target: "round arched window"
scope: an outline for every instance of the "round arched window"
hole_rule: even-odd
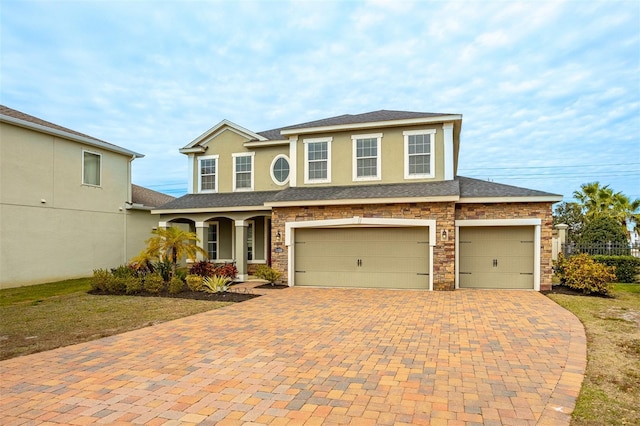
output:
[[[283,185],[287,183],[289,179],[290,169],[289,158],[285,155],[279,155],[274,158],[271,167],[271,176],[274,182],[279,185]]]

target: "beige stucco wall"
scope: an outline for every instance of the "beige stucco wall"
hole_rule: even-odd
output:
[[[206,153],[194,155],[193,160],[193,183],[194,187],[192,192],[199,193],[198,182],[199,173],[198,158],[214,155],[218,155],[218,192],[232,192],[234,179],[233,158],[232,154],[254,152],[254,191],[280,190],[284,187],[275,183],[271,177],[270,170],[272,162],[276,156],[283,154],[289,157],[289,145],[248,148],[242,145],[250,140],[231,130],[225,130],[203,145],[207,147]]]
[[[126,261],[125,225],[126,221],[125,201],[129,198],[129,157],[61,138],[0,122],[0,288],[12,287],[56,280],[90,275],[95,268],[114,267]],[[83,149],[102,155],[102,179],[100,187],[82,185],[82,167]]]
[[[126,258],[128,262],[133,257],[138,255],[147,246],[145,241],[152,237],[151,231],[158,226],[158,219],[157,215],[152,215],[148,210],[138,210],[132,209],[127,211],[126,248]]]
[[[444,176],[444,141],[442,124],[432,125],[408,126],[401,127],[359,130],[344,132],[327,133],[298,136],[297,147],[296,145],[297,157],[296,168],[297,186],[365,185],[374,183],[392,183],[442,180]],[[435,145],[433,151],[435,155],[435,174],[433,178],[421,179],[404,179],[404,139],[403,132],[413,130],[424,130],[425,129],[435,129]],[[371,181],[353,181],[353,135],[366,135],[382,133],[381,146],[381,180]],[[331,183],[304,183],[305,154],[304,139],[310,139],[326,138],[331,136]]]

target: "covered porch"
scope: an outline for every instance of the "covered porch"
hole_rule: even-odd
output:
[[[238,271],[238,281],[246,281],[248,276],[254,273],[257,267],[262,264],[271,265],[271,211],[245,211],[243,212],[220,212],[185,214],[186,213],[161,214],[158,226],[162,228],[173,226],[178,226],[196,234],[199,240],[197,244],[208,253],[209,262],[217,263],[234,263]],[[202,256],[197,260],[203,260]]]

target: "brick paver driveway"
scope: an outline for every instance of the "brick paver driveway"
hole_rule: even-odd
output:
[[[45,422],[67,424],[341,424],[567,424],[583,377],[586,352],[584,330],[578,319],[539,293],[526,291],[470,291],[436,292],[291,288],[271,291],[268,295],[222,309],[91,342],[1,362],[0,412],[3,425]]]

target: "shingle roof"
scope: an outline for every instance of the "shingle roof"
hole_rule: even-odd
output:
[[[283,137],[280,132],[282,128],[277,128],[279,129],[274,129],[260,132],[256,132],[260,135],[270,140],[283,140],[288,138]]]
[[[561,195],[530,189],[470,178],[459,176],[455,179],[460,182],[460,196],[464,198],[497,197],[549,197],[554,196],[561,197]]]
[[[236,207],[261,206],[269,199],[279,191],[259,191],[257,192],[212,193],[206,194],[188,194],[176,199],[158,207],[160,210],[173,209],[179,210],[182,209],[205,208]]]
[[[132,184],[132,199],[131,201],[135,204],[139,204],[148,207],[156,207],[169,202],[175,199],[175,197],[152,190],[138,185]]]
[[[272,202],[309,201],[355,199],[413,198],[459,196],[459,186],[457,181],[440,181],[438,182],[431,182],[387,184],[354,185],[350,186],[304,187],[287,188],[279,192],[268,201]]]
[[[410,198],[453,197],[470,198],[514,198],[530,197],[561,198],[560,195],[550,193],[459,176],[449,181],[384,184],[352,185],[346,186],[302,187],[291,187],[278,191],[207,194],[189,194],[163,205],[158,209],[167,210],[175,210],[199,208],[216,208],[254,206],[259,206],[272,203],[294,203],[299,202],[301,206],[308,202],[347,200],[387,199]]]
[[[304,128],[330,126],[385,121],[402,120],[420,118],[426,118],[450,115],[452,114],[438,113],[412,112],[407,111],[381,110],[371,112],[353,115],[349,114],[303,123],[285,127],[278,130],[284,130]]]
[[[112,151],[134,155],[139,158],[145,156],[97,138],[55,124],[16,110],[0,104],[0,117],[3,116],[13,119],[54,130],[54,131],[63,132],[71,136],[75,136],[84,139],[82,141],[99,146]]]

